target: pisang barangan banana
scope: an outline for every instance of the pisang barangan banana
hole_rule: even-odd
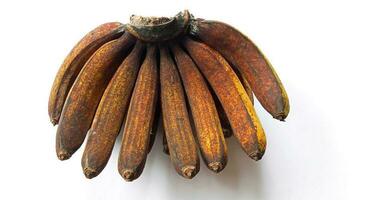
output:
[[[200,39],[205,43],[219,52],[233,65],[239,70],[242,75],[246,77],[253,91],[260,102],[267,111],[275,118],[283,121],[287,116],[289,112],[289,101],[285,90],[278,76],[269,62],[257,47],[250,39],[231,26],[221,22],[202,20],[195,20],[193,24],[192,33],[194,35]]]
[[[96,50],[106,43],[121,36],[123,33],[123,24],[116,22],[112,22],[110,23],[106,23],[99,26],[90,32],[78,42],[65,59],[57,74],[52,87],[49,99],[48,109],[49,113],[50,121],[55,125],[58,123],[62,110],[64,103],[69,91],[82,68],[86,62]]]
[[[164,126],[170,157],[173,164],[177,172],[185,178],[191,178],[195,176],[199,170],[199,161],[196,146],[195,139],[194,139],[190,123],[186,103],[185,96],[179,74],[166,46],[160,46],[160,74],[161,96],[163,118]]]
[[[138,75],[128,111],[126,121],[124,127],[123,138],[119,155],[118,168],[119,172],[124,179],[128,181],[131,181],[139,177],[144,167],[148,151],[150,147],[150,134],[152,130],[157,104],[156,105],[158,91],[158,74],[156,56],[156,47],[151,45],[147,50],[146,57],[142,65]]]
[[[231,126],[234,136],[237,138],[243,149],[253,160],[260,160],[264,153],[266,145],[266,140],[264,131],[257,116],[252,103],[247,94],[240,81],[235,73],[223,57],[218,53],[209,47],[201,43],[188,38],[185,38],[183,43],[191,56],[214,90],[220,101],[224,109]]]
[[[189,56],[177,45],[173,44],[171,48],[175,58],[176,64],[179,70],[187,96],[196,129],[196,134],[203,159],[208,167],[215,172],[221,171],[225,166],[227,162],[227,150],[221,126],[216,108],[210,92],[203,77]]]
[[[252,41],[236,29],[225,23],[195,18],[186,10],[172,17],[152,17],[132,16],[127,24],[113,22],[100,25],[80,40],[65,59],[56,76],[49,98],[49,116],[52,123],[58,125],[56,136],[56,153],[59,160],[67,160],[81,146],[87,136],[86,143],[81,162],[84,175],[88,178],[92,178],[100,174],[107,164],[112,154],[114,145],[120,145],[117,170],[124,180],[133,181],[140,177],[144,169],[150,166],[150,155],[156,154],[157,144],[168,156],[159,154],[176,169],[167,173],[176,173],[187,179],[192,179],[200,170],[200,155],[207,168],[216,173],[222,173],[226,168],[228,160],[227,138],[233,136],[248,156],[256,161],[262,158],[266,149],[266,139],[264,131],[254,107],[254,95],[261,104],[274,118],[284,121],[289,113],[289,102],[285,89],[271,64]],[[117,141],[118,135],[122,134],[122,139]],[[155,133],[162,128],[162,134]]]
[[[134,44],[135,40],[130,34],[125,34],[117,39],[107,43],[98,49],[92,56],[85,65],[70,91],[63,108],[57,131],[56,140],[56,152],[59,159],[62,160],[68,159],[82,144],[91,124],[97,107],[104,91],[111,78],[127,53],[130,47]]]
[[[140,65],[140,58],[144,50],[144,45],[138,41],[133,49],[118,68],[108,85],[101,99],[93,120],[91,127],[89,131],[88,138],[82,160],[82,165],[84,173],[88,178],[92,178],[100,173],[107,163],[109,159],[117,136],[118,136],[125,114],[127,111],[131,95]]]

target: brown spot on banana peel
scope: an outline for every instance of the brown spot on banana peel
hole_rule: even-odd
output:
[[[118,169],[123,178],[130,181],[139,177],[144,167],[144,165],[150,146],[150,137],[153,125],[153,121],[155,116],[155,111],[157,106],[158,84],[158,77],[156,57],[156,50],[155,46],[149,46],[147,52],[146,57],[140,69],[133,92],[128,111],[123,131],[123,136],[118,163]],[[133,174],[128,179],[126,175],[127,171]]]
[[[118,68],[113,77],[110,81],[100,101],[91,126],[81,163],[87,178],[94,178],[91,176],[97,176],[105,167],[110,157],[116,138],[118,135],[126,112],[127,112],[129,103],[136,78],[141,62],[141,56],[144,50],[144,45],[140,42],[136,42],[135,46],[128,56],[124,60]],[[92,175],[89,173],[91,171],[95,171]],[[87,172],[86,169],[90,169]]]
[[[65,101],[67,97],[68,93],[74,82],[84,65],[94,52],[104,44],[112,40],[119,38],[123,34],[124,30],[122,24],[118,22],[111,22],[100,25],[91,31],[80,40],[66,57],[57,74],[54,81],[49,98],[48,109],[50,119],[53,125],[55,125],[58,123],[63,107]]]
[[[170,154],[171,161],[178,173],[185,178],[191,178],[196,175],[199,170],[199,160],[196,147],[196,143],[191,128],[184,93],[179,75],[175,65],[168,51],[167,47],[161,45],[160,50],[160,72],[161,94],[162,112],[165,132]]]
[[[201,151],[201,154],[208,168],[218,173],[226,166],[227,160],[227,149],[220,122],[212,96],[203,77],[190,57],[176,44],[172,44],[171,49],[174,55],[177,66],[186,92],[196,131],[197,140]]]
[[[257,160],[261,159],[265,151],[266,144],[266,140],[263,128],[262,127],[251,102],[247,94],[237,76],[235,73],[223,57],[218,53],[203,43],[196,42],[188,38],[184,40],[184,45],[197,65],[212,87],[219,99],[225,111],[230,123],[234,135],[241,145],[243,149],[252,159]]]
[[[64,160],[69,158],[81,145],[83,142],[92,122],[96,109],[105,89],[114,73],[132,45],[134,44],[135,40],[130,34],[126,33],[121,37],[108,43],[107,43],[97,50],[87,62],[71,89],[64,105],[56,135],[56,151],[59,158]]]
[[[262,53],[252,41],[237,30],[229,25],[221,22],[201,20],[191,20],[191,30],[190,32],[205,43],[219,52],[246,77],[255,95],[266,110],[275,118],[283,121],[287,116],[289,112],[289,102],[287,94],[279,78],[270,63]]]

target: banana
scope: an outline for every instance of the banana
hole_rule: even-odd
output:
[[[210,84],[218,97],[225,111],[230,123],[234,135],[244,150],[252,159],[257,160],[261,159],[265,151],[266,144],[266,140],[263,128],[262,127],[251,102],[246,92],[234,71],[232,69],[223,57],[218,53],[206,45],[202,43],[186,38],[183,42],[187,50]]]
[[[193,20],[192,24],[191,33],[208,45],[220,53],[246,77],[255,95],[264,108],[275,118],[283,121],[287,116],[289,112],[289,102],[287,94],[280,80],[272,66],[254,43],[248,38],[231,26],[221,22],[201,20]]]
[[[201,154],[208,168],[217,173],[223,170],[227,162],[227,149],[220,122],[212,96],[203,77],[190,57],[176,44],[172,44],[171,48],[185,89],[196,131],[197,139],[201,152]]]
[[[118,170],[122,177],[127,181],[132,181],[140,176],[144,167],[148,151],[150,147],[150,137],[152,130],[157,104],[158,77],[156,55],[156,50],[155,46],[149,46],[147,52],[146,57],[139,72],[132,96],[129,107],[125,123],[121,148],[118,163]]]
[[[91,56],[94,52],[104,44],[119,37],[123,34],[123,25],[118,22],[109,22],[101,25],[91,31],[80,40],[74,47],[65,59],[58,72],[54,81],[49,98],[48,109],[50,120],[54,126],[58,123],[63,107],[64,103],[69,91],[78,75],[86,62]]]
[[[84,174],[88,178],[92,178],[98,175],[105,167],[110,157],[117,136],[118,136],[125,114],[127,111],[131,95],[140,65],[140,60],[144,47],[141,42],[137,41],[132,51],[124,60],[115,73],[104,92],[99,104],[90,129],[88,132],[88,138],[82,158],[82,162],[81,162]]]
[[[196,147],[196,143],[192,132],[187,109],[186,106],[186,101],[178,72],[166,46],[160,46],[160,72],[161,94],[162,112],[163,116],[164,128],[169,149],[171,161],[178,173],[182,176],[189,179],[195,176],[199,170],[199,160]]]
[[[135,41],[134,37],[127,33],[126,33],[121,37],[105,44],[97,50],[87,62],[72,87],[66,100],[60,119],[56,137],[56,149],[57,155],[60,160],[66,160],[81,146],[92,122],[96,109],[105,89],[114,73],[132,45],[133,45]]]

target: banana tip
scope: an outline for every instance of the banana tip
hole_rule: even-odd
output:
[[[275,116],[274,117],[274,118],[284,122],[287,116],[285,113],[281,113]]]
[[[65,160],[69,159],[71,156],[71,154],[65,151],[61,151],[57,153],[57,155],[58,159],[62,161]]]
[[[97,176],[98,174],[99,173],[95,170],[91,168],[87,167],[83,169],[83,172],[86,178],[91,179]]]
[[[218,173],[223,170],[223,165],[219,162],[211,162],[213,163],[209,163],[208,166],[213,172]]]
[[[249,155],[253,160],[257,161],[261,160],[264,154],[264,152],[258,152],[260,151],[252,153]]]
[[[51,118],[50,120],[53,126],[56,126],[58,124],[58,120],[54,118]]]
[[[121,174],[124,179],[125,180],[129,182],[133,181],[134,179],[134,172],[131,170],[123,170],[121,173]]]
[[[195,167],[193,166],[186,166],[181,169],[182,176],[188,179],[192,179],[196,174]]]

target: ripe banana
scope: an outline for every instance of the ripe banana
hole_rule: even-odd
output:
[[[88,138],[82,159],[82,166],[84,174],[88,178],[92,178],[98,175],[106,165],[110,157],[117,136],[118,136],[125,114],[127,111],[131,95],[140,65],[140,59],[144,49],[142,43],[138,41],[133,49],[116,71],[113,77],[109,83],[101,99],[99,104],[90,129],[88,132]]]
[[[90,32],[74,47],[65,60],[55,79],[49,99],[49,117],[54,125],[59,123],[56,138],[56,152],[60,160],[66,160],[81,146],[88,132],[88,137],[81,163],[86,178],[92,178],[98,175],[106,165],[111,155],[113,147],[119,132],[123,132],[122,142],[118,162],[119,173],[127,181],[132,181],[138,178],[143,171],[147,158],[154,144],[158,125],[163,126],[163,151],[168,154],[177,173],[186,178],[193,178],[199,171],[199,156],[197,152],[197,146],[207,167],[218,174],[227,164],[227,146],[224,138],[234,135],[244,151],[254,160],[262,159],[266,146],[265,134],[254,109],[254,94],[261,104],[275,119],[284,120],[289,112],[289,101],[282,84],[268,61],[252,41],[232,27],[224,23],[194,18],[187,10],[171,18],[165,17],[150,17],[132,16],[128,25],[115,22],[101,25]]]
[[[87,62],[71,89],[64,105],[56,135],[56,149],[57,155],[60,160],[68,159],[82,144],[92,122],[96,109],[105,89],[114,73],[131,46],[135,43],[135,38],[126,32],[122,37],[107,43],[97,50]]]
[[[209,47],[199,42],[186,38],[183,42],[186,48],[195,62],[210,84],[218,97],[226,113],[233,131],[234,136],[237,138],[243,149],[252,159],[257,160],[261,159],[265,151],[266,141],[264,131],[261,125],[250,100],[238,77],[223,57],[218,53]]]
[[[125,123],[121,148],[119,156],[118,167],[119,172],[126,181],[132,181],[140,176],[144,167],[148,151],[150,147],[150,136],[152,131],[155,112],[157,105],[158,76],[157,71],[156,50],[156,46],[149,46],[146,55],[146,57],[140,69],[131,99]]]
[[[63,108],[64,103],[69,91],[76,79],[82,68],[86,62],[91,56],[94,52],[104,44],[119,37],[123,34],[123,25],[118,22],[111,22],[100,25],[91,31],[80,40],[71,51],[65,59],[58,72],[55,78],[51,91],[49,99],[48,108],[49,115],[51,123],[55,126],[58,122]]]
[[[164,126],[167,141],[171,160],[177,172],[182,176],[186,178],[191,178],[195,176],[199,170],[199,160],[197,152],[195,140],[191,128],[184,93],[179,75],[175,65],[168,51],[167,47],[161,45],[160,50],[160,72],[161,94],[162,110]]]
[[[196,130],[197,140],[198,141],[202,156],[208,168],[217,173],[221,171],[225,166],[227,162],[227,149],[217,111],[211,94],[202,75],[192,60],[177,44],[172,44],[171,49],[174,55],[175,59],[187,96],[188,101],[191,109],[192,116]]]
[[[283,121],[287,116],[289,112],[289,101],[285,90],[279,78],[271,65],[254,43],[248,38],[231,26],[221,22],[202,20],[195,20],[192,24],[191,33],[200,39],[206,44],[213,48],[223,55],[228,61],[240,71],[240,73],[246,77],[254,93],[264,108],[275,118]]]

